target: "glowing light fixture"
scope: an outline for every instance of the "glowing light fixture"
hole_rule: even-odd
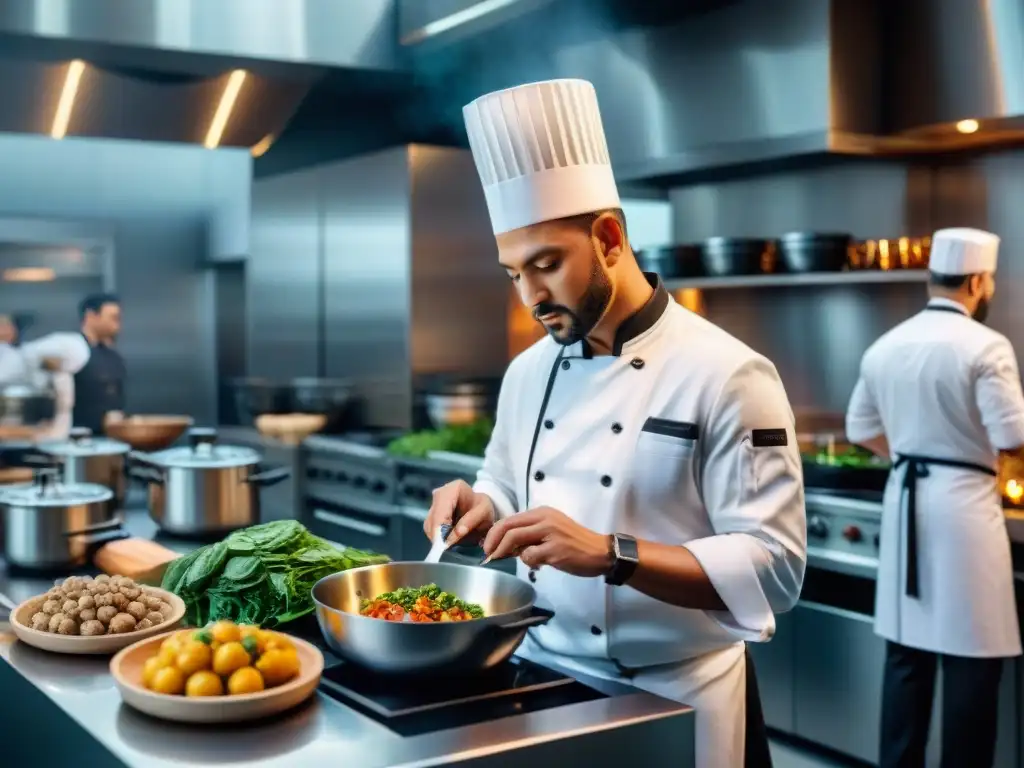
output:
[[[24,267],[22,268],[12,268],[3,270],[2,275],[3,281],[8,282],[45,282],[55,280],[56,274],[52,268],[46,267]]]
[[[250,148],[251,155],[255,158],[259,158],[270,149],[276,137],[271,134],[267,134],[256,144]]]
[[[52,138],[60,140],[65,137],[85,66],[85,61],[76,59],[69,63],[64,83],[59,100],[51,131]]]
[[[233,110],[240,91],[248,74],[245,70],[238,69],[231,72],[217,108],[213,117],[204,142],[204,146],[209,149],[214,149],[220,144],[225,128]]]
[[[956,127],[957,131],[962,134],[972,134],[978,131],[980,126],[978,121],[974,119],[965,119],[957,122]]]

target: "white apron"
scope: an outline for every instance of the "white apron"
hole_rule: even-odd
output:
[[[586,659],[546,653],[528,636],[516,655],[541,664],[553,662],[567,670],[632,686],[662,697],[691,706],[695,711],[695,768],[743,768],[745,756],[746,698],[746,663],[743,643],[738,643],[682,663],[647,668],[625,678],[611,662],[592,659]]]
[[[1009,657],[1022,654],[1009,541],[995,477],[965,468],[930,465],[916,484],[917,590],[913,590],[912,559],[908,550],[908,494],[904,489],[905,463],[891,473],[884,497],[875,612],[875,633],[893,642],[927,651],[965,657]],[[847,436],[856,443],[885,433],[895,458],[908,455],[941,457],[996,470],[997,448],[1012,448],[1024,443],[1024,400],[1012,350],[1002,336],[965,316],[961,306],[935,299],[928,308],[883,336],[865,353],[860,379],[851,399],[847,420]]]
[[[742,754],[742,726],[745,717],[743,641],[765,642],[774,634],[774,612],[792,609],[799,595],[805,562],[806,534],[801,467],[790,407],[772,364],[718,328],[675,304],[659,284],[654,300],[627,325],[629,336],[616,340],[616,355],[590,357],[582,343],[562,349],[546,338],[513,360],[503,382],[495,427],[475,489],[490,496],[501,516],[540,506],[551,506],[592,530],[686,547],[699,561],[729,610],[719,611],[688,610],[655,600],[628,586],[610,587],[600,578],[579,578],[546,566],[533,573],[520,562],[518,574],[536,586],[539,604],[556,612],[553,621],[530,632],[534,642],[560,660],[569,656],[595,674],[616,675],[617,664],[637,671],[631,684],[702,709],[698,716],[698,751],[710,757],[701,768],[732,768],[721,756]]]

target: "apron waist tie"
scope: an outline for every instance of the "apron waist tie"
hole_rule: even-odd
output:
[[[919,597],[919,582],[917,532],[917,481],[930,475],[929,466],[940,466],[956,468],[996,477],[997,473],[990,467],[961,460],[897,453],[897,459],[893,466],[893,471],[906,467],[903,477],[902,491],[906,493],[907,500],[906,543],[906,560],[907,564],[905,590],[907,596],[915,598]]]

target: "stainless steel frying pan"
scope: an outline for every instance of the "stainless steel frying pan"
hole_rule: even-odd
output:
[[[329,647],[343,658],[378,672],[410,675],[469,674],[489,669],[507,660],[520,645],[530,627],[542,625],[552,618],[553,613],[535,607],[536,592],[530,584],[515,577],[492,569],[447,563],[397,562],[359,568],[337,573],[321,579],[312,590],[319,625]],[[432,583],[468,602],[480,604],[485,612],[484,618],[462,622],[431,623],[391,622],[359,615],[361,601],[401,587],[417,587]]]

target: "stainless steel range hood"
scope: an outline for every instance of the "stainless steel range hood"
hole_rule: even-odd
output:
[[[553,77],[584,77],[597,87],[609,145],[619,179],[666,184],[733,166],[785,164],[802,157],[841,156],[894,156],[945,151],[1008,138],[985,130],[966,135],[955,130],[955,121],[969,117],[1007,121],[1024,110],[1024,0],[770,0],[724,0],[677,4],[690,13],[669,26],[622,26],[629,13],[618,6],[644,5],[644,0],[604,0],[586,3],[557,2],[545,12],[546,26],[510,24],[418,63],[420,80],[433,84],[433,99],[447,100],[446,120],[454,127],[461,118],[459,107],[486,91]],[[915,47],[928,46],[917,56]]]
[[[0,131],[197,143],[209,146],[247,146],[263,152],[281,132],[315,83],[343,69],[387,73],[397,70],[394,0],[361,0],[356,4],[334,0],[155,0],[3,0],[0,11]]]

